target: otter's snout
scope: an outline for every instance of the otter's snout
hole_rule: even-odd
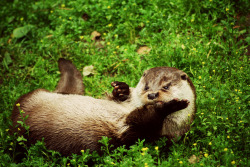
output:
[[[159,92],[155,93],[148,94],[148,99],[152,100],[156,99],[159,95]]]

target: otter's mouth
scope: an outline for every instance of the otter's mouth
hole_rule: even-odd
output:
[[[148,104],[153,104],[151,105],[155,104],[158,105],[163,105],[165,103],[162,101],[155,100],[151,101],[148,101]]]
[[[155,105],[159,107],[163,106],[165,102],[166,104],[167,102],[166,101],[154,100],[150,101],[149,100],[148,104]]]
[[[164,102],[162,101],[154,101],[154,104],[159,107],[162,106],[163,106]]]
[[[155,101],[155,104],[160,105],[161,105],[165,102],[161,101]]]

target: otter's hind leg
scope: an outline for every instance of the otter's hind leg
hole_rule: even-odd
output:
[[[61,74],[60,79],[57,86],[55,91],[53,91],[57,93],[68,94],[77,94],[82,95],[84,92],[84,87],[81,74],[76,68],[71,61],[61,58],[58,61],[59,71],[60,69]]]

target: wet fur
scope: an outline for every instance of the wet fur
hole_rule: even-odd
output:
[[[60,58],[59,63],[59,68],[62,74],[59,83],[55,92],[50,92],[46,90],[42,89],[35,90],[19,98],[15,104],[20,103],[20,109],[24,111],[23,116],[29,115],[25,123],[30,126],[29,130],[28,143],[33,144],[38,140],[44,139],[47,148],[58,151],[64,155],[69,155],[73,153],[79,154],[81,150],[89,149],[92,151],[100,151],[100,145],[99,141],[103,135],[112,138],[111,143],[116,147],[122,145],[128,145],[132,144],[139,138],[145,138],[149,140],[155,140],[161,136],[163,122],[165,118],[175,112],[185,108],[189,105],[189,100],[170,99],[161,104],[150,103],[139,106],[130,104],[133,100],[127,100],[123,103],[84,96],[78,95],[83,93],[82,79],[79,73],[71,62]],[[25,134],[25,130],[16,122],[21,120],[19,108],[15,105],[12,114],[13,127],[12,131],[21,135]]]

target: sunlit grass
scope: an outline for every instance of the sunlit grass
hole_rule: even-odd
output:
[[[206,0],[198,1],[194,0],[116,1],[97,0],[89,1],[73,0],[69,2],[63,1],[45,0],[41,1],[26,1],[0,1],[0,7],[1,24],[0,53],[1,68],[0,77],[0,89],[1,93],[0,102],[0,166],[7,166],[18,163],[22,166],[83,166],[88,163],[103,166],[232,166],[248,166],[249,144],[249,71],[247,47],[249,43],[249,29],[246,25],[246,12],[249,8],[249,1]],[[9,135],[10,117],[14,102],[22,95],[38,88],[43,88],[53,91],[59,79],[59,72],[56,61],[61,57],[72,60],[81,72],[85,66],[94,65],[95,74],[83,78],[86,95],[102,98],[106,92],[112,92],[111,82],[116,80],[125,82],[134,87],[138,82],[144,70],[158,66],[169,66],[176,67],[186,72],[191,78],[197,90],[197,114],[191,130],[178,142],[171,146],[167,145],[165,139],[161,139],[155,143],[148,143],[144,141],[139,141],[128,149],[124,147],[119,147],[111,152],[107,137],[103,139],[103,155],[91,154],[87,150],[83,150],[80,155],[73,155],[69,157],[62,157],[58,152],[47,150],[42,142],[27,148],[22,160],[17,161],[20,152],[16,149],[17,143],[25,144],[25,139]],[[146,54],[138,54],[137,50],[142,46],[147,46],[151,50]],[[91,34],[95,30],[102,35],[97,41],[92,39]],[[21,27],[22,33],[16,30]]]

